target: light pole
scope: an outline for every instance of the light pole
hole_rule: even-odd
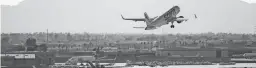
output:
[[[254,36],[256,33],[256,26],[254,26]]]
[[[46,41],[47,39],[46,43],[48,44],[48,28],[47,31],[47,38]]]
[[[254,26],[253,40],[255,41],[256,40],[255,35],[256,37],[256,26]]]

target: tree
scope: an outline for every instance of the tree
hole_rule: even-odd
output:
[[[46,44],[41,44],[40,46],[39,44],[38,51],[41,51],[46,52],[48,47],[47,46]]]
[[[9,37],[3,37],[1,40],[1,45],[2,49],[1,47],[1,52],[4,52],[8,50],[9,49],[7,49],[10,44],[9,43]]]
[[[3,37],[1,40],[1,45],[4,46],[9,45],[9,42],[10,38],[8,37]]]
[[[26,45],[29,46],[36,46],[36,39],[32,38],[28,38],[26,41]]]
[[[25,49],[25,47],[23,46],[16,46],[12,48],[11,47],[11,51],[24,51]]]
[[[54,36],[55,40],[57,40],[59,36],[60,35],[56,34]]]
[[[34,51],[37,47],[36,43],[36,39],[32,38],[28,38],[26,41],[27,50],[30,51]]]
[[[98,49],[94,48],[93,51],[96,51]]]
[[[68,33],[67,36],[67,40],[70,41],[72,40],[72,37],[70,33]]]

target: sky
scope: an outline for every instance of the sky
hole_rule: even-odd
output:
[[[73,32],[80,33],[84,32],[95,33],[151,33],[157,34],[170,33],[197,33],[212,32],[216,33],[221,32],[244,33],[253,33],[256,29],[254,26],[256,26],[256,8],[256,0],[237,0],[89,0],[91,1],[85,0],[9,0],[1,1],[1,32],[7,33],[12,32],[12,33],[33,32],[46,32],[47,28],[51,32]],[[132,27],[144,27],[146,26],[145,22],[136,22],[132,21],[122,20],[121,14],[127,18],[144,18],[143,13],[147,12],[150,17],[160,16],[161,15],[175,5],[180,6],[181,10],[178,16],[184,16],[185,18],[189,18],[189,20],[180,24],[175,23],[175,28],[170,28],[170,24],[166,25],[154,30],[135,29]],[[198,19],[194,19],[192,15],[197,14]]]

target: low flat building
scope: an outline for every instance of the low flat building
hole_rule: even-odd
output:
[[[157,56],[178,56],[179,55],[181,57],[216,57],[216,49],[193,49],[179,48],[172,48],[168,49],[163,49],[157,50],[156,55]]]

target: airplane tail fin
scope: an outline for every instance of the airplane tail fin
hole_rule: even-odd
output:
[[[150,24],[150,19],[147,13],[145,12],[144,14],[146,21],[145,21],[147,25]]]

